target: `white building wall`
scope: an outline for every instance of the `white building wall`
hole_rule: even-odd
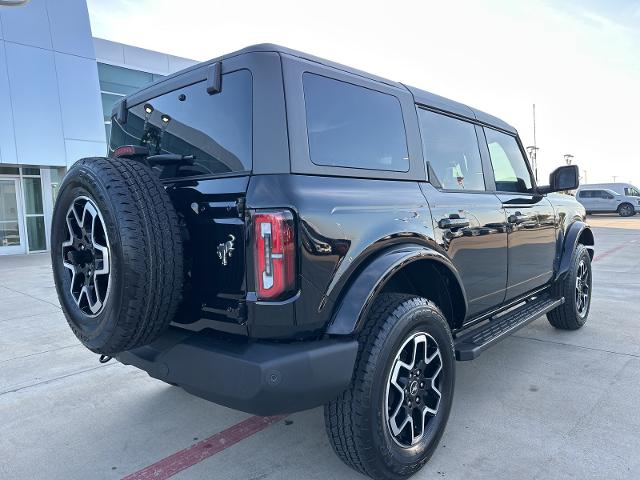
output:
[[[69,166],[82,156],[102,155],[106,152],[100,95],[95,54],[91,34],[88,12],[85,0],[32,0],[22,7],[0,7],[0,164],[20,164],[50,166]]]

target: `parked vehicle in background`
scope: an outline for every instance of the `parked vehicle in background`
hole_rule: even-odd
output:
[[[640,189],[631,184],[625,183],[603,183],[601,184],[589,184],[581,185],[576,193],[576,198],[585,208],[588,213],[617,213],[621,216],[625,217],[635,215],[640,209]]]
[[[552,194],[578,188],[578,167],[562,166],[550,174],[549,185],[537,186],[516,130],[500,119],[445,98],[282,47],[261,44],[187,69],[123,98],[114,111],[108,157],[81,159],[70,169],[60,189],[53,218],[52,261],[58,296],[67,319],[76,336],[91,350],[145,370],[150,375],[206,399],[260,416],[288,413],[323,405],[329,441],[337,455],[349,466],[376,479],[404,479],[419,470],[435,451],[450,415],[457,362],[471,360],[502,339],[544,314],[555,329],[576,330],[584,325],[589,314],[594,236],[584,221],[585,210],[572,196]]]

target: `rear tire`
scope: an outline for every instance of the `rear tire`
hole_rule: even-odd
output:
[[[436,305],[424,298],[402,294],[384,293],[377,298],[359,338],[359,350],[352,381],[348,389],[337,398],[325,405],[324,414],[328,437],[335,452],[344,463],[359,472],[376,479],[404,479],[418,471],[432,456],[444,431],[452,404],[455,376],[455,358],[452,336],[446,320]],[[416,419],[415,423],[407,423],[409,416]]]
[[[92,351],[110,356],[151,342],[162,333],[173,319],[181,298],[183,278],[183,250],[177,215],[167,193],[151,168],[139,162],[122,158],[85,158],[74,164],[65,177],[60,189],[53,213],[51,250],[53,271],[58,297],[70,327],[81,342]]]
[[[591,302],[592,281],[591,258],[587,248],[579,243],[574,250],[569,271],[564,279],[556,285],[556,295],[566,298],[564,304],[547,313],[547,318],[550,324],[558,329],[567,330],[576,330],[582,327],[586,322],[589,314]]]

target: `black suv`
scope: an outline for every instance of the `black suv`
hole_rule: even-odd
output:
[[[127,96],[114,108],[108,158],[83,158],[70,169],[61,187],[55,207],[52,234],[52,263],[59,298],[72,330],[88,349],[144,370],[156,378],[223,405],[259,415],[288,413],[322,405],[332,448],[347,465],[374,478],[405,478],[417,471],[433,453],[444,430],[452,403],[456,360],[472,360],[486,348],[544,314],[556,329],[579,329],[586,321],[590,308],[594,235],[585,223],[585,210],[572,196],[552,193],[578,188],[578,168],[564,165],[551,174],[549,186],[537,186],[515,129],[502,120],[445,98],[276,45],[257,45],[189,68]]]

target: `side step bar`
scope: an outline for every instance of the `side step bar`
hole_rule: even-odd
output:
[[[565,300],[564,297],[559,299],[553,297],[548,293],[544,293],[527,301],[523,304],[505,313],[498,314],[482,325],[468,332],[464,332],[455,338],[455,352],[457,361],[464,361],[473,360],[489,347],[528,324],[542,315],[563,304]]]

